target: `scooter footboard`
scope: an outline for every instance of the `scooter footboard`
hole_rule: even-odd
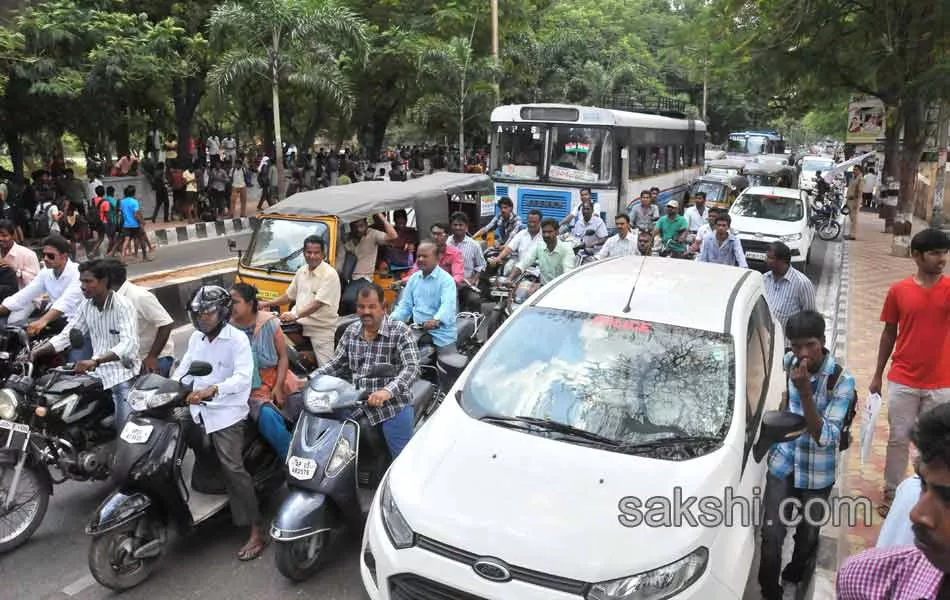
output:
[[[127,494],[120,491],[115,491],[101,503],[96,512],[85,529],[86,534],[97,536],[122,526],[136,519],[146,512],[151,505],[151,499],[143,493],[133,493]]]
[[[325,494],[296,490],[292,490],[283,503],[273,521],[270,533],[275,542],[288,542],[310,536],[324,530],[338,526],[339,518],[335,507]]]

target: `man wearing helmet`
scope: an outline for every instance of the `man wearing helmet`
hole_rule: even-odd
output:
[[[189,340],[187,349],[172,378],[179,379],[184,377],[193,361],[203,361],[212,364],[212,372],[206,376],[193,378],[193,392],[187,397],[194,422],[201,425],[210,438],[221,465],[229,497],[232,517],[238,527],[250,526],[250,537],[238,554],[239,560],[252,560],[260,555],[266,543],[262,527],[263,523],[252,479],[242,463],[246,421],[249,411],[248,402],[252,385],[251,375],[254,365],[251,347],[246,335],[229,324],[232,299],[230,293],[222,287],[210,285],[198,288],[187,307],[195,330]]]

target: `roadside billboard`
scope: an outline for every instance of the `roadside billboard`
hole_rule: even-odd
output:
[[[884,136],[885,114],[884,104],[878,99],[873,97],[854,98],[849,104],[848,113],[848,127],[846,139],[846,143],[855,145],[872,144]]]

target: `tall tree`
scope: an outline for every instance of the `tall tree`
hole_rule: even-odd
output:
[[[316,91],[331,99],[341,107],[348,106],[351,100],[349,87],[332,56],[350,52],[360,60],[365,59],[367,38],[364,21],[350,9],[331,0],[251,0],[245,3],[227,2],[214,9],[210,21],[212,40],[231,46],[209,73],[208,81],[222,93],[237,82],[258,78],[269,82],[271,88],[276,165],[278,170],[278,196],[283,199],[283,171],[280,111],[280,90],[282,83]]]

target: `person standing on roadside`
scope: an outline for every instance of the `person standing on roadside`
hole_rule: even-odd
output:
[[[784,359],[788,393],[783,403],[784,410],[805,417],[807,428],[797,439],[774,445],[767,457],[768,469],[763,503],[764,519],[761,528],[762,543],[758,580],[764,600],[782,600],[785,587],[798,586],[816,563],[821,519],[827,516],[827,501],[835,481],[842,427],[855,393],[855,381],[852,375],[837,364],[834,356],[825,346],[825,318],[813,309],[790,316],[784,331],[790,347]],[[802,516],[796,529],[792,559],[782,570],[783,544],[786,537],[786,523],[793,523],[795,503],[790,503],[789,498],[795,498],[809,513]]]
[[[885,463],[883,500],[878,510],[882,517],[888,513],[897,486],[905,476],[908,462],[910,433],[919,415],[933,406],[950,401],[950,279],[944,276],[950,242],[946,233],[936,229],[927,229],[916,234],[911,241],[911,253],[917,266],[916,274],[894,284],[887,293],[880,319],[885,323],[880,339],[876,370],[869,387],[871,393],[882,393],[884,371],[890,358],[891,366],[888,375],[887,405],[889,434]]]
[[[848,185],[847,190],[846,203],[849,209],[849,215],[850,223],[849,234],[845,239],[852,240],[856,240],[856,236],[858,229],[858,218],[862,200],[864,187],[861,166],[854,166],[853,175]]]
[[[766,298],[772,312],[784,327],[789,318],[793,315],[806,310],[816,310],[816,296],[814,286],[807,276],[791,266],[791,250],[783,242],[774,242],[769,246],[766,256],[766,263],[768,270],[764,275]]]

